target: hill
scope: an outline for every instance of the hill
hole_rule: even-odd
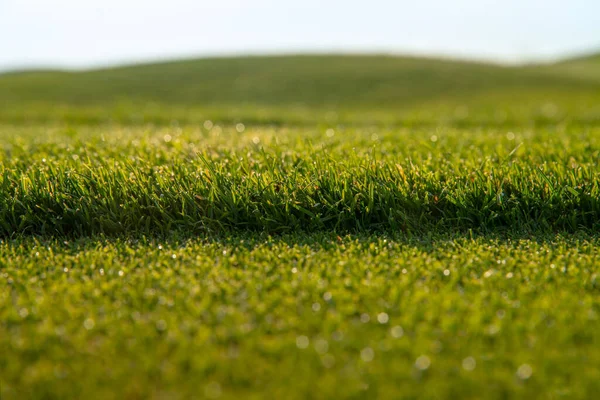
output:
[[[399,119],[460,118],[466,108],[484,119],[497,119],[499,108],[509,118],[536,118],[546,113],[543,108],[549,103],[560,112],[555,115],[584,119],[597,118],[596,110],[590,106],[598,103],[600,80],[596,79],[596,57],[537,67],[512,67],[454,60],[366,55],[297,55],[202,59],[127,66],[76,72],[54,71],[37,71],[0,75],[0,120],[69,118],[92,122],[110,119],[123,121],[145,119],[156,122],[210,118],[227,121],[241,119],[260,122],[276,122],[284,113],[287,121],[316,122],[325,120],[332,115],[341,120],[380,120],[384,113],[389,120],[391,110]],[[513,104],[516,95],[522,101],[517,105]]]
[[[558,74],[575,78],[587,80],[593,80],[600,81],[600,53],[596,53],[569,59],[556,63],[548,68]]]

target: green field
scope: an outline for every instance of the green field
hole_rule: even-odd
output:
[[[82,71],[35,71],[0,74],[0,399],[372,398],[593,398],[600,390],[600,58],[594,55],[551,64],[510,67],[460,61],[379,56],[289,56],[207,59]]]

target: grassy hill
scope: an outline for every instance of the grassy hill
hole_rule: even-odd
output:
[[[330,119],[379,121],[385,113],[385,121],[390,122],[390,111],[394,111],[396,120],[422,120],[435,123],[441,119],[461,119],[466,107],[483,121],[496,122],[499,106],[506,112],[504,120],[549,117],[543,108],[550,102],[559,112],[554,117],[571,117],[585,120],[598,118],[597,110],[592,107],[600,97],[600,80],[596,80],[595,58],[577,60],[552,66],[528,67],[511,67],[463,61],[387,56],[305,56],[220,58],[180,61],[73,72],[55,71],[39,71],[0,75],[0,120],[73,118],[89,122],[106,120],[167,122],[174,118],[191,122],[205,118],[227,121],[246,120],[261,122],[318,122]]]
[[[558,74],[565,76],[571,76],[571,77],[589,81],[600,81],[600,53],[597,53],[573,58],[559,62],[548,67],[548,69],[553,71]]]

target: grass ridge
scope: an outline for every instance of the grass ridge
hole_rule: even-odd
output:
[[[88,150],[74,145],[64,156],[53,144],[42,145],[22,161],[16,154],[0,165],[0,235],[75,235],[141,233],[164,234],[173,231],[210,232],[247,230],[277,233],[299,231],[327,231],[356,232],[377,230],[419,233],[429,230],[516,230],[575,231],[583,229],[595,230],[600,227],[600,171],[597,166],[599,155],[595,148],[596,132],[587,136],[588,142],[558,142],[555,138],[546,146],[527,147],[505,138],[502,146],[491,149],[499,135],[491,134],[468,138],[459,130],[430,137],[443,142],[418,142],[411,131],[391,131],[383,138],[356,132],[358,139],[313,143],[320,135],[281,134],[275,129],[273,142],[296,136],[296,142],[284,144],[261,143],[258,136],[227,133],[229,140],[240,140],[238,148],[219,147],[218,139],[205,138],[208,147],[190,149],[197,136],[191,133],[173,137],[164,130],[157,136],[142,136],[137,149],[121,144],[110,150],[111,144],[102,143]],[[395,141],[413,140],[405,151],[398,148]],[[528,143],[543,138],[525,138]],[[461,149],[452,151],[459,142]]]

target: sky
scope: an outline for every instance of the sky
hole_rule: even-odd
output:
[[[524,62],[553,59],[600,49],[600,0],[325,0],[5,0],[0,0],[0,70],[43,67],[81,68],[175,58],[222,55],[323,52],[364,52],[447,56],[509,62]]]

